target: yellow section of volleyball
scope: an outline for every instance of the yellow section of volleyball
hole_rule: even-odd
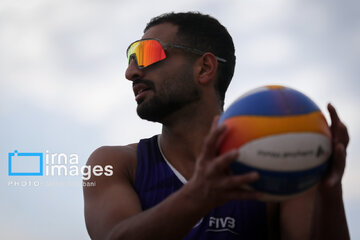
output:
[[[226,152],[232,149],[239,149],[239,159],[231,167],[234,174],[241,174],[251,171],[259,171],[260,179],[249,187],[265,193],[266,200],[282,200],[306,191],[316,184],[326,169],[328,159],[331,153],[331,133],[325,118],[315,103],[309,98],[300,92],[286,87],[273,85],[255,89],[237,99],[222,115],[219,122],[227,125],[229,133],[222,145],[221,152]]]

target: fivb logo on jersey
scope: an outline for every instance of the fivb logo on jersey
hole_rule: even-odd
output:
[[[48,150],[44,152],[20,152],[16,151],[8,153],[8,176],[21,176],[25,177],[34,176],[32,177],[41,176],[81,176],[83,180],[88,180],[93,176],[113,176],[113,166],[109,165],[104,166],[98,165],[91,166],[87,165],[80,166],[78,154],[72,153],[73,154],[57,153],[50,153]],[[8,186],[27,186],[31,185],[35,186],[39,186],[39,181],[29,182],[31,181],[20,181],[22,182],[16,180],[8,182]]]

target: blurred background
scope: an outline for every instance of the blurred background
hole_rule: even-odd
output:
[[[83,200],[80,176],[38,177],[20,177],[8,176],[8,153],[17,150],[21,152],[41,152],[75,154],[79,155],[79,166],[84,165],[92,151],[103,145],[122,145],[136,142],[140,139],[159,133],[160,125],[141,120],[137,117],[131,83],[125,79],[124,74],[127,65],[125,51],[129,43],[140,38],[146,23],[153,17],[169,11],[199,11],[212,15],[227,27],[235,43],[237,59],[235,74],[226,98],[226,106],[246,91],[265,84],[281,84],[295,88],[310,96],[321,108],[329,121],[326,105],[329,101],[336,107],[340,116],[349,128],[351,140],[348,150],[347,166],[343,182],[346,211],[352,239],[360,239],[360,230],[356,223],[360,221],[360,194],[358,184],[360,180],[360,163],[357,159],[360,153],[360,125],[356,123],[360,115],[359,107],[360,73],[360,2],[355,0],[346,1],[334,0],[323,1],[305,0],[188,0],[176,1],[154,0],[150,1],[94,0],[1,0],[0,5],[0,205],[0,239],[88,239],[83,216]],[[17,187],[14,182],[22,183]]]

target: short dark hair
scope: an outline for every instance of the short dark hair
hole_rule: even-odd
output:
[[[188,46],[194,48],[207,52],[211,52],[218,57],[226,59],[226,63],[219,63],[218,72],[218,78],[215,85],[215,89],[219,97],[221,108],[224,104],[225,93],[230,83],[233,76],[235,65],[235,50],[232,38],[225,27],[217,20],[211,16],[203,14],[199,12],[183,12],[179,13],[169,12],[171,13],[166,13],[151,19],[144,30],[144,33],[150,28],[156,25],[164,23],[170,23],[178,26],[178,31],[177,35],[182,42]]]

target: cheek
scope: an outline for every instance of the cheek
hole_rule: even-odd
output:
[[[152,71],[153,79],[157,79],[155,86],[157,95],[165,97],[171,95],[176,95],[187,92],[187,90],[192,89],[197,87],[194,78],[196,69],[193,68],[192,64],[187,61],[182,61],[178,60],[177,62],[172,61],[167,63],[168,68],[164,69],[166,67],[159,68]]]
[[[164,99],[169,97],[169,95],[173,95],[174,91],[176,91],[176,87],[177,88],[174,84],[171,78],[171,76],[163,76],[162,80],[157,86],[157,95],[162,98]]]

